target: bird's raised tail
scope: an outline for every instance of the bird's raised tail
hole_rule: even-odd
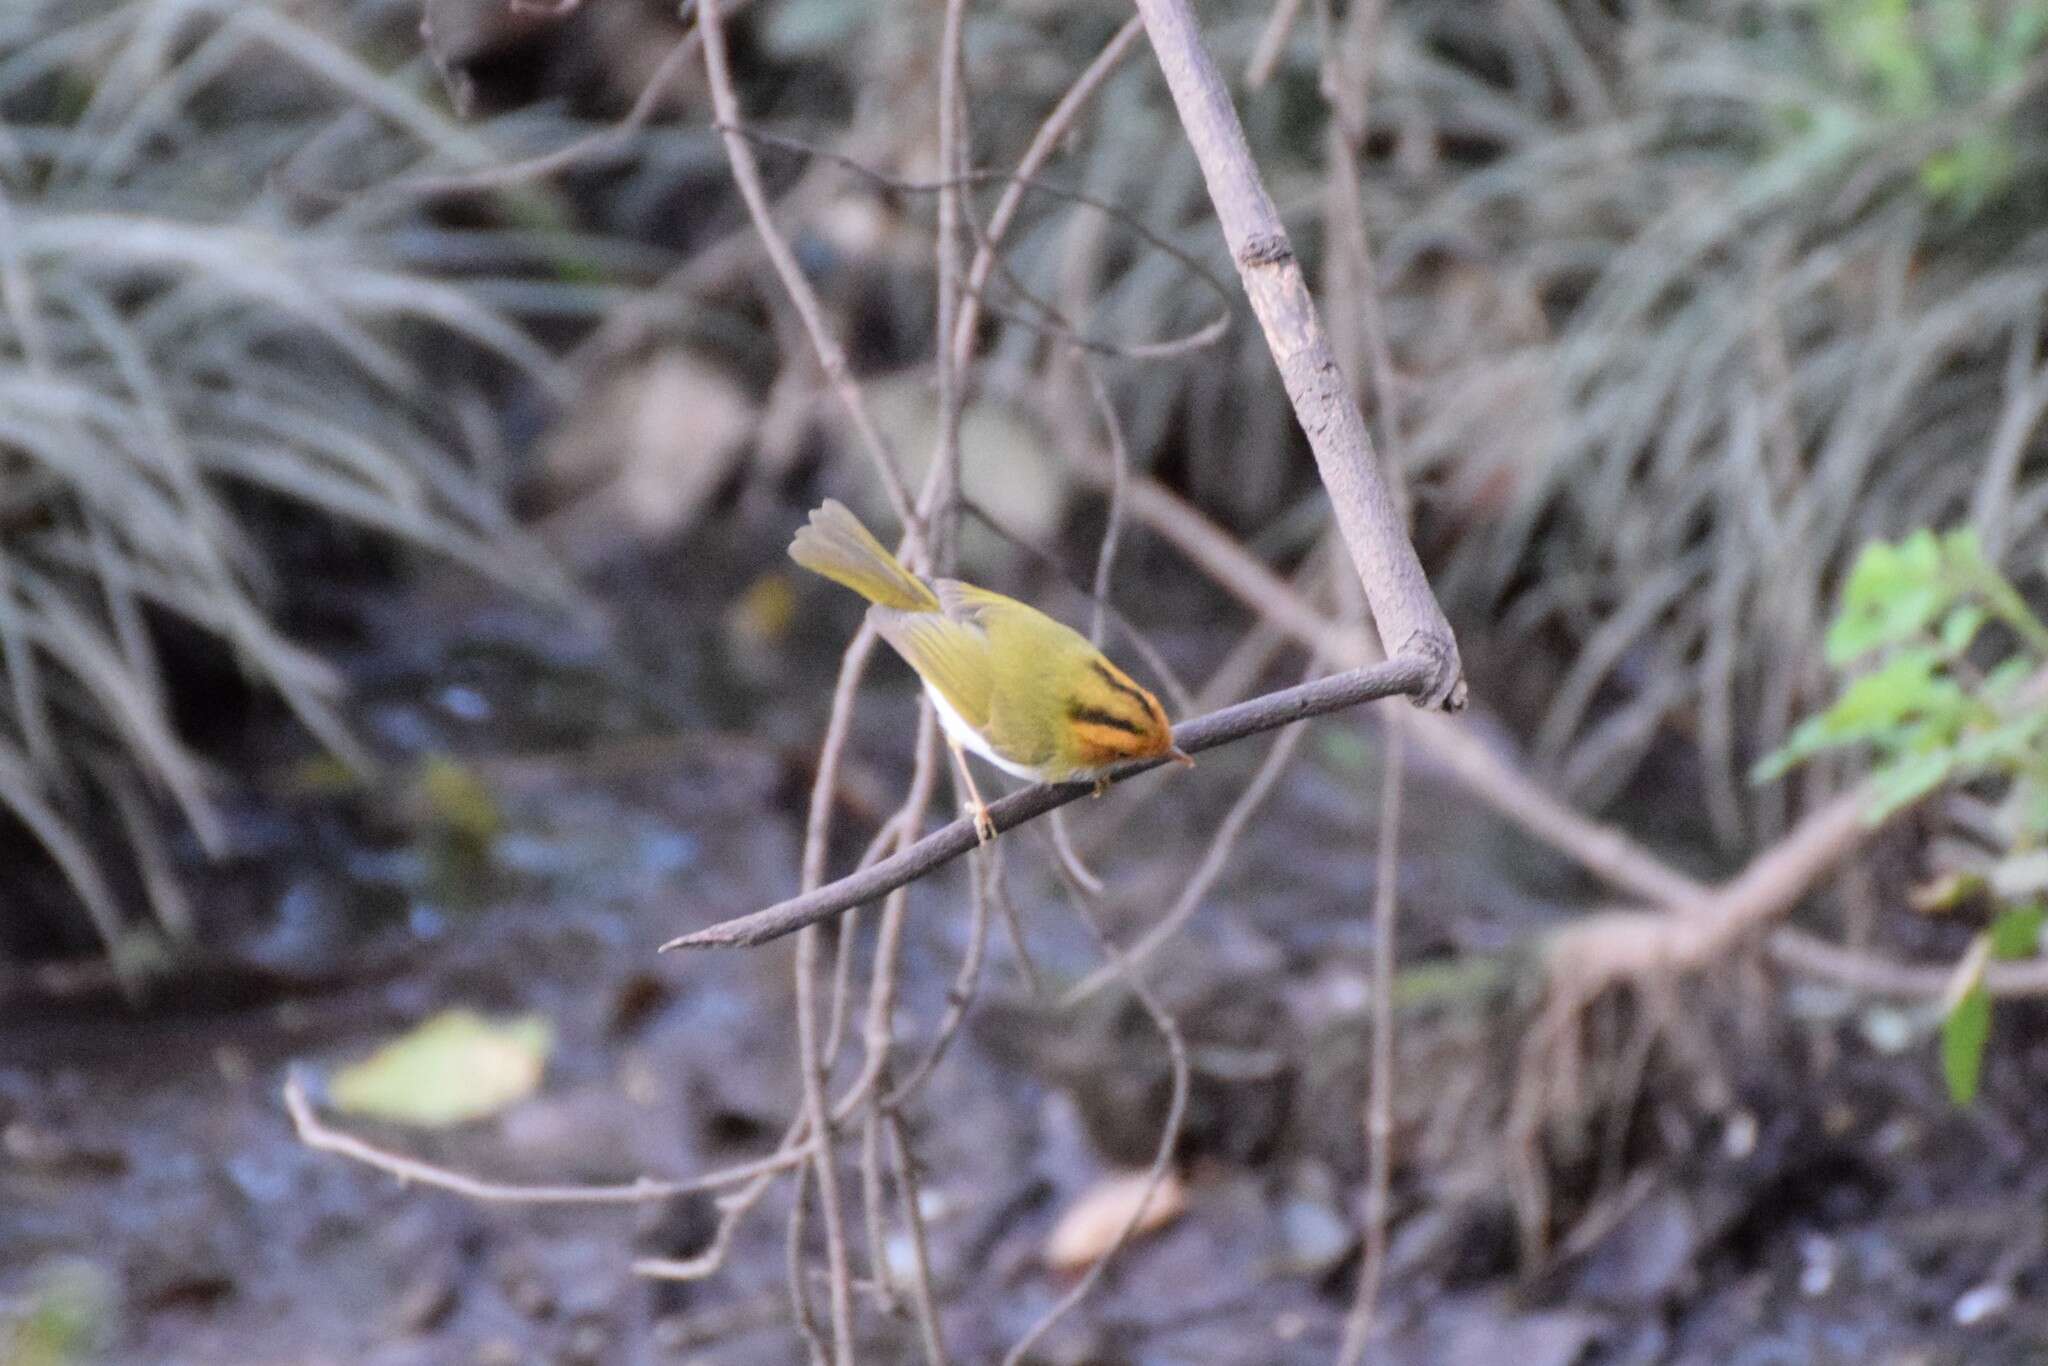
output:
[[[808,524],[798,530],[787,551],[797,563],[856,592],[882,607],[911,612],[938,612],[942,606],[933,592],[882,545],[842,503],[829,499],[811,512]]]

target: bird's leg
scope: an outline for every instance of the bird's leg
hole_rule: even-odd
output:
[[[1106,794],[1112,784],[1109,776],[1105,774],[1097,778],[1094,783],[1092,797],[1099,798]]]
[[[987,844],[995,838],[996,834],[987,803],[983,800],[975,784],[961,746],[948,737],[948,746],[965,790],[970,799],[968,805],[973,814],[977,839],[980,844]]]

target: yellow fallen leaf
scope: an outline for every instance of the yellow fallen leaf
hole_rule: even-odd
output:
[[[772,645],[783,638],[795,615],[796,593],[792,577],[777,570],[758,577],[728,609],[725,620],[727,628],[741,641],[753,645]]]
[[[1138,1218],[1131,1235],[1135,1237],[1158,1230],[1179,1217],[1187,1208],[1188,1198],[1185,1184],[1177,1174],[1169,1170],[1147,1198],[1148,1172],[1118,1174],[1100,1180],[1080,1195],[1059,1219],[1045,1245],[1042,1259],[1051,1269],[1065,1271],[1084,1269],[1109,1252],[1136,1210]]]
[[[337,1074],[327,1090],[332,1104],[340,1112],[423,1127],[447,1127],[496,1114],[531,1094],[538,1087],[552,1042],[552,1026],[540,1015],[490,1020],[464,1008],[444,1011]]]

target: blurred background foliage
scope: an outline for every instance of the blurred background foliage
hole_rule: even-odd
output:
[[[461,179],[601,129],[639,94],[682,29],[667,6],[619,0],[558,17],[469,0],[412,4],[97,2],[14,6],[0,21],[4,283],[0,797],[54,856],[110,941],[123,920],[105,868],[160,843],[167,823],[210,838],[213,784],[161,664],[168,645],[215,653],[276,694],[336,753],[357,759],[330,670],[289,625],[313,525],[393,538],[546,594],[563,590],[503,509],[534,510],[555,558],[599,569],[628,534],[687,539],[707,515],[814,478],[837,435],[732,199],[690,63],[656,92],[655,116],[545,179]],[[2035,423],[2047,401],[2042,90],[2048,7],[2038,0],[1471,6],[1414,0],[1379,16],[1359,168],[1399,401],[1372,418],[1415,486],[1419,532],[1489,705],[1507,716],[1548,778],[1590,808],[1613,807],[1653,753],[1686,772],[1723,850],[1747,849],[1781,828],[1799,795],[1742,780],[1825,695],[1819,643],[1829,599],[1856,545],[1918,525],[1971,524],[1993,562],[2038,557],[2047,510]],[[969,489],[1039,543],[1098,517],[1075,468],[1094,444],[1083,375],[1039,321],[1046,304],[1111,346],[1186,335],[1213,318],[1216,297],[1188,267],[1105,214],[1042,192],[1030,196],[990,300],[967,458]],[[1321,498],[1255,328],[1237,325],[1223,344],[1168,360],[1104,363],[1135,459],[1278,558],[1301,554],[1321,530]],[[930,203],[820,157],[763,149],[787,224],[913,456],[929,423]],[[911,9],[795,0],[745,15],[747,106],[757,123],[912,183],[929,172],[929,129],[899,117],[935,79]],[[1197,173],[1158,82],[1128,61],[1045,179],[1108,203],[1228,278]],[[976,163],[1002,169],[1113,25],[1110,14],[1054,2],[990,15],[969,33]],[[1328,148],[1318,12],[1311,6],[1260,89],[1239,93],[1258,152],[1312,270],[1322,265]],[[1268,23],[1263,6],[1223,6],[1208,17],[1218,56],[1241,72]],[[80,812],[108,796],[124,814],[123,854],[80,826]],[[864,477],[844,461],[821,476],[858,495]]]
[[[785,887],[836,649],[858,608],[788,573],[780,551],[800,511],[827,493],[887,516],[740,204],[678,8],[661,0],[22,0],[0,6],[0,808],[11,881],[0,960],[110,958],[126,976],[224,940],[276,974],[230,1002],[333,988],[355,1031],[392,1033],[451,1000],[491,1011],[378,1060],[437,1078],[495,1055],[492,1105],[532,1098],[523,1153],[547,1180],[680,1168],[769,1141],[786,1119],[789,1008],[783,960],[751,954],[680,990],[644,962],[682,900],[735,911]],[[2048,0],[1421,0],[1300,8],[1267,62],[1275,5],[1212,0],[1201,17],[1344,356],[1367,357],[1376,313],[1394,382],[1360,384],[1381,449],[1404,470],[1423,556],[1461,637],[1483,736],[1558,792],[1703,874],[1759,849],[1863,768],[1970,784],[1822,897],[1861,946],[1877,893],[1935,871],[1948,902],[1884,928],[1928,963],[1976,965],[1949,1015],[1951,1087],[1974,1090],[1987,1036],[2033,1018],[1984,994],[1986,969],[2039,941],[2041,733],[1979,669],[2005,655],[2039,663],[2039,567],[2048,548]],[[1083,620],[1069,567],[1094,561],[1108,462],[1091,383],[1102,379],[1134,461],[1314,592],[1326,503],[1256,327],[1241,307],[1220,342],[1163,356],[1128,352],[1202,331],[1236,292],[1195,163],[1140,41],[1073,126],[1010,231],[984,307],[963,435],[965,489],[1014,539],[969,523],[970,573]],[[1556,1170],[1560,1210],[1660,1326],[1683,1295],[1713,1343],[1748,1331],[1753,1274],[1791,1257],[1799,1322],[1814,1235],[1897,1174],[1902,1208],[1969,1166],[2002,1239],[2038,1105],[2026,1048],[1981,1077],[2013,1139],[1921,1105],[1893,1055],[1940,1027],[1934,1005],[1874,1006],[1800,982],[1775,1013],[1715,984],[1667,1013],[1738,1027],[1724,1079],[1710,1038],[1671,1047],[1682,1088],[1648,1086],[1659,1009],[1604,1011],[1579,1135],[1509,1158]],[[1351,1254],[1361,1080],[1362,922],[1376,747],[1333,723],[1274,795],[1282,811],[1192,894],[1238,900],[1163,967],[1200,1065],[1186,1151],[1245,1164],[1311,1216],[1291,1267],[1329,1277]],[[734,61],[777,214],[906,465],[934,448],[934,14],[929,0],[735,2]],[[1402,866],[1403,1074],[1447,1079],[1401,1090],[1402,1230],[1475,1297],[1517,1275],[1500,1151],[1527,1000],[1539,972],[1518,956],[1589,887],[1419,763]],[[1037,1014],[988,992],[926,1159],[959,1184],[1073,1186],[1093,1163],[1150,1152],[1166,1061],[1129,1002]],[[302,1196],[292,1156],[228,1160],[229,1216],[176,1168],[135,1208],[90,1186],[74,1207],[170,1230],[134,1255],[132,1301],[215,1296],[260,1284],[279,1227],[335,1207]],[[1126,15],[1076,0],[976,7],[966,41],[978,221],[1049,111]],[[1232,600],[1132,529],[1111,595],[1191,679],[1289,682]],[[1158,914],[1196,830],[1220,829],[1249,745],[1152,803],[1109,804],[1087,852],[1158,856],[1115,889],[1115,929]],[[1821,1316],[1828,1332],[1964,1320],[1960,1294],[2006,1276],[1964,1244],[1938,1277],[1906,1255]],[[910,680],[878,667],[839,794],[856,832],[892,809]],[[70,1270],[30,1284],[11,1346],[25,1360],[77,1360],[101,1335],[107,1286]],[[189,1069],[225,1078],[250,1129],[280,1144],[264,1048],[330,1049],[283,1008]],[[1827,647],[1835,604],[1876,615],[1912,665],[1838,686]],[[907,938],[905,987],[934,1018],[956,969],[961,917],[930,916]],[[345,1203],[362,1243],[302,1238],[381,1275],[386,1217],[438,1218],[392,1204]],[[1148,1310],[1215,1287],[1170,1260],[1122,1288]],[[238,907],[205,870],[253,847],[269,878]],[[1034,949],[1070,967],[1094,942],[1053,915],[1031,920]],[[1371,310],[1340,246],[1355,208],[1372,250]],[[617,1292],[616,1230],[608,1227],[576,1276]],[[2008,803],[1960,834],[1934,829],[1991,785]],[[330,925],[394,912],[375,954]],[[682,1256],[704,1229],[654,1228],[648,1251]],[[492,933],[443,934],[452,914],[488,904]],[[233,1150],[197,1088],[202,1151]],[[59,1164],[100,1161],[53,1120]],[[1724,1274],[1726,1299],[1694,1295],[1695,1263]],[[1977,925],[1985,891],[2027,923]],[[740,1255],[779,1269],[782,1231]]]

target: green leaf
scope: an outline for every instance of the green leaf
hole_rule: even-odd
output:
[[[2048,922],[2048,909],[2037,903],[2009,908],[1996,918],[1989,930],[1993,956],[2008,961],[2033,957],[2039,952],[2043,925]]]
[[[1969,1105],[1977,1093],[1990,1026],[1991,998],[1980,980],[1962,996],[1944,1020],[1941,1039],[1943,1070],[1951,1098],[1958,1105]]]
[[[2015,843],[2030,842],[2048,838],[2048,787],[2034,774],[2022,773],[2014,781],[2001,804],[1999,812],[2003,835]]]
[[[1924,631],[1951,602],[1953,593],[1942,577],[1942,547],[1932,532],[1923,528],[1895,545],[1879,541],[1863,547],[1845,582],[1840,607],[1824,642],[1828,662],[1840,668],[1885,645],[1900,643]]]
[[[1840,743],[1830,735],[1824,714],[1809,717],[1799,724],[1779,749],[1759,760],[1753,767],[1750,774],[1751,784],[1762,785],[1776,780],[1798,764]]]
[[[1939,537],[1940,555],[1947,563],[1952,573],[1964,579],[1980,578],[1996,573],[1983,553],[1981,539],[1973,527],[1964,526],[1952,529]]]
[[[1931,198],[1967,215],[1975,212],[2002,191],[2011,180],[2017,165],[2016,150],[2011,136],[2003,128],[1992,130],[1974,129],[1961,135],[1951,147],[1930,156],[1921,166],[1919,176],[1922,189]]]
[[[552,1029],[547,1019],[535,1015],[492,1021],[468,1010],[456,1009],[441,1013],[337,1074],[329,1088],[329,1098],[338,1111],[422,1127],[447,1127],[496,1114],[537,1090],[552,1041]]]
[[[504,831],[505,817],[490,788],[476,771],[448,755],[432,754],[422,760],[414,778],[414,789],[424,817],[459,837],[486,845]]]
[[[2014,656],[2003,661],[1991,669],[1981,688],[1981,695],[1988,701],[1997,703],[2007,701],[2033,673],[2033,664],[2023,656]]]
[[[1973,603],[1966,603],[1952,609],[1943,620],[1940,629],[1941,641],[1944,652],[1950,656],[1958,656],[1967,651],[1988,618],[1988,613],[1981,607]]]
[[[1928,647],[1900,651],[1882,667],[1853,681],[1834,705],[1821,715],[1824,732],[1835,742],[1886,737],[1915,716],[1932,715],[1947,717],[1958,711],[1966,700],[1958,686],[1938,674],[1942,662],[1938,652]]]
[[[2027,767],[2035,761],[2037,740],[2048,726],[2048,713],[2028,712],[1965,737],[1956,746],[1957,765],[1967,771],[1994,766],[2008,771]]]
[[[1953,752],[1944,749],[1904,756],[1881,767],[1872,776],[1872,801],[1864,816],[1870,824],[1877,824],[1904,808],[1918,801],[1942,785],[1953,769]]]
[[[107,1269],[82,1259],[67,1259],[45,1266],[23,1294],[0,1309],[0,1360],[11,1366],[76,1366],[102,1359],[120,1312],[120,1293]]]

